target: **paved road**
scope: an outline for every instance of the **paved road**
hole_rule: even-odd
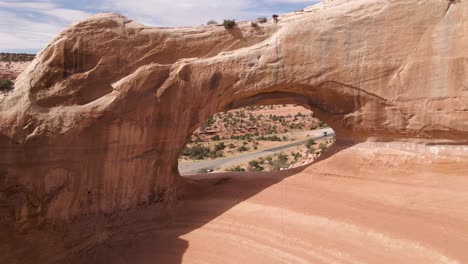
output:
[[[178,167],[179,171],[182,175],[189,175],[198,173],[202,169],[211,169],[215,170],[219,169],[223,167],[228,167],[233,166],[253,160],[279,152],[289,148],[299,146],[304,144],[311,138],[315,140],[318,140],[323,138],[332,137],[336,134],[334,132],[331,128],[320,129],[307,132],[313,136],[306,139],[283,144],[283,145],[250,153],[245,154],[232,157],[229,157],[212,160],[192,162],[188,162],[180,163]],[[327,136],[324,136],[324,132],[327,132]]]

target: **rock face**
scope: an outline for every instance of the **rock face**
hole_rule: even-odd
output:
[[[87,214],[108,213],[141,205],[163,201],[177,194],[182,181],[177,172],[177,158],[191,133],[207,118],[217,112],[248,105],[287,103],[299,104],[314,110],[319,118],[331,125],[336,132],[339,141],[363,141],[371,138],[378,141],[412,140],[416,138],[425,142],[449,141],[453,144],[465,143],[468,137],[468,2],[439,0],[411,1],[338,0],[325,2],[295,13],[280,16],[279,23],[268,22],[255,27],[246,22],[231,30],[215,25],[193,28],[152,28],[115,14],[100,14],[75,24],[65,30],[48,45],[17,80],[14,92],[0,96],[0,196],[3,205],[9,208],[17,224],[32,223],[45,219],[60,221]]]

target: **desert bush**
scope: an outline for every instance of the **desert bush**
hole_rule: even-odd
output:
[[[316,152],[316,151],[315,147],[311,147],[308,149],[308,153],[312,154]]]
[[[216,135],[212,137],[211,138],[212,141],[218,141],[222,139],[218,136],[220,135]]]
[[[294,161],[298,162],[297,161],[301,158],[302,158],[302,157],[301,153],[297,152],[298,153],[292,153],[293,157],[294,157]]]
[[[325,123],[326,122],[320,121],[319,122],[318,126],[321,128],[325,128],[329,126]]]
[[[329,147],[324,143],[320,143],[319,145],[319,149],[322,150],[322,151],[327,149]]]
[[[207,128],[211,126],[212,124],[213,126],[214,121],[213,117],[210,117],[202,124],[201,129],[203,131]]]
[[[222,142],[221,142],[216,145],[215,146],[214,150],[216,151],[220,151],[225,149],[226,147],[224,143]]]
[[[14,88],[14,83],[12,81],[4,79],[0,79],[0,92],[7,93],[13,90]]]
[[[210,20],[205,24],[210,25],[215,25],[219,23],[215,20]]]
[[[257,19],[258,23],[265,23],[269,20],[265,17],[260,17]]]
[[[286,163],[288,160],[288,156],[283,153],[280,153],[277,158],[279,162]]]
[[[224,156],[223,152],[221,151],[212,151],[209,153],[209,157],[213,159],[220,158]]]
[[[240,166],[234,166],[236,167],[232,167],[225,170],[225,171],[232,172],[245,172],[245,169]]]
[[[254,21],[251,21],[251,26],[255,28],[258,27],[258,23]]]
[[[280,153],[277,158],[277,159],[272,162],[271,167],[272,165],[271,169],[274,171],[278,171],[282,169],[285,169],[289,167],[289,164],[287,163],[288,159],[287,155]]]
[[[309,149],[314,145],[315,145],[315,140],[313,139],[308,139],[306,143],[305,144],[306,148]]]
[[[229,20],[224,20],[223,22],[223,26],[227,29],[231,29],[235,27],[237,25],[235,21],[236,20],[231,20],[227,19]]]
[[[252,171],[263,171],[264,169],[257,160],[253,160],[249,162],[249,170]]]
[[[249,148],[244,145],[239,147],[236,149],[240,152],[244,152],[249,150]]]
[[[181,155],[184,156],[194,159],[199,160],[205,159],[211,156],[211,149],[200,144],[197,144],[192,147],[187,147],[182,150]]]

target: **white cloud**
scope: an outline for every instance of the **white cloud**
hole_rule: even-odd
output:
[[[281,12],[285,6],[302,4],[306,6],[317,2],[317,0],[239,0],[227,2],[223,0],[99,0],[84,0],[79,2],[80,6],[70,0],[39,0],[35,1],[9,0],[0,0],[0,51],[15,50],[28,50],[37,51],[48,43],[53,37],[70,24],[98,12],[118,12],[130,18],[148,25],[181,26],[194,26],[205,23],[211,19],[221,21],[225,19],[232,19],[245,20]]]
[[[190,0],[141,0],[133,2],[125,0],[104,0],[104,6],[109,9],[119,11],[125,15],[146,24],[153,24],[173,26],[199,25],[211,19],[232,18],[241,18],[246,15],[246,11],[251,5],[249,0],[240,0],[227,2],[222,0],[200,0],[196,1]]]
[[[318,0],[238,0],[234,1],[216,0],[141,0],[137,1],[119,0],[103,0],[103,8],[113,10],[120,12],[129,17],[146,24],[152,24],[174,26],[199,25],[206,22],[211,19],[220,20],[229,18],[242,20],[255,18],[261,15],[269,15],[279,10],[272,10],[272,5],[287,4],[303,4],[304,7],[318,2]]]
[[[56,4],[50,1],[46,2],[34,2],[0,1],[0,17],[2,18],[0,21],[0,51],[17,50],[33,51],[34,52],[45,46],[48,42],[64,28],[68,25],[77,20],[82,19],[92,14],[82,11],[63,8]]]

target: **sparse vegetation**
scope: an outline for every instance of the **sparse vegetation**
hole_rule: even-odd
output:
[[[322,151],[326,150],[328,148],[327,144],[323,143],[320,143],[319,145],[319,149]]]
[[[17,53],[0,53],[0,61],[7,62],[26,62],[31,61],[35,58],[35,54]]]
[[[229,20],[224,20],[223,22],[223,26],[227,29],[231,29],[235,27],[237,24],[235,20],[231,20],[227,19]]]
[[[289,166],[288,162],[287,164],[288,158],[285,154],[281,153],[280,154],[276,156],[278,157],[272,163],[271,170],[276,171],[277,171],[288,168]]]
[[[225,142],[221,142],[216,145],[215,146],[215,151],[220,151],[225,149],[226,147],[224,143]]]
[[[215,20],[210,20],[205,24],[210,25],[215,25],[220,24]]]
[[[306,143],[305,144],[306,148],[309,149],[313,146],[315,145],[315,140],[313,139],[308,139]]]
[[[258,23],[254,21],[251,21],[251,26],[255,28],[258,27]]]
[[[222,113],[218,113],[207,119],[189,140],[189,145],[181,152],[181,159],[188,161],[193,160],[214,159],[233,156],[250,151],[261,150],[267,148],[271,148],[282,145],[280,142],[308,139],[304,144],[284,151],[280,154],[264,157],[230,168],[229,171],[267,171],[282,170],[303,165],[317,158],[321,151],[325,150],[334,140],[327,138],[314,140],[311,134],[297,132],[307,129],[314,129],[328,126],[316,119],[314,114],[295,109],[293,105],[269,105],[267,106],[251,106]],[[289,110],[281,109],[286,106]]]
[[[12,81],[4,79],[0,79],[0,92],[7,93],[13,90],[14,88],[14,83]]]
[[[210,117],[202,124],[201,129],[201,130],[205,130],[212,125],[213,125],[213,118],[212,116]]]
[[[260,17],[257,19],[258,23],[266,23],[268,21],[267,17]]]
[[[243,145],[239,147],[238,146],[237,151],[242,152],[250,151],[249,150],[249,148],[244,145]]]
[[[249,162],[249,171],[263,171],[264,169],[257,160],[254,160]]]
[[[245,172],[245,169],[238,165],[239,166],[232,167],[225,170],[225,171],[230,172]]]

